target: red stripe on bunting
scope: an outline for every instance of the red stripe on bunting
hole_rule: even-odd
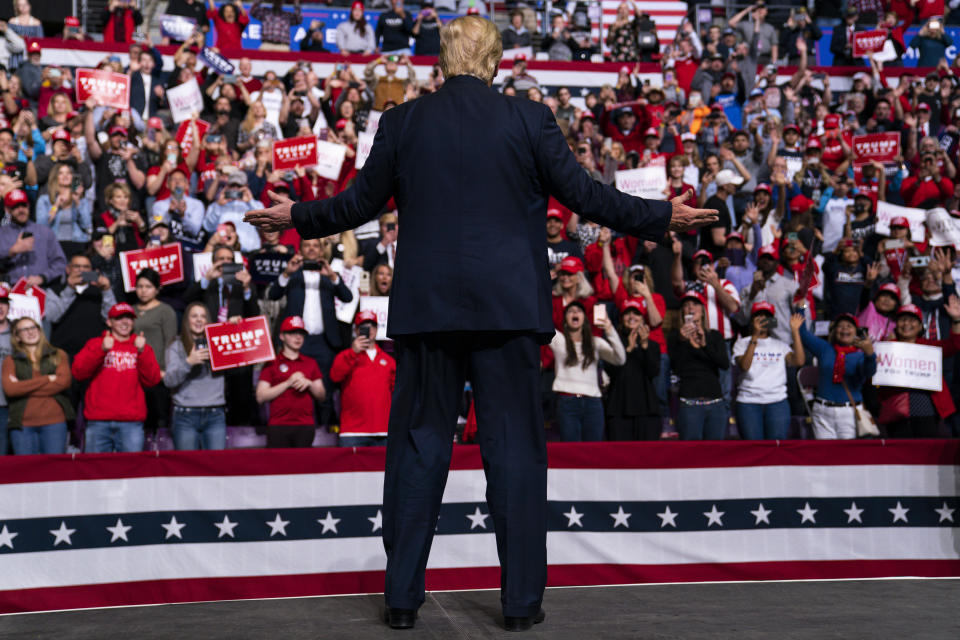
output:
[[[208,601],[382,593],[383,571],[319,574],[165,580],[20,590],[0,593],[0,613]],[[813,561],[717,564],[655,565],[551,565],[548,571],[548,586],[585,586],[654,583],[677,583],[699,581],[744,581],[822,579],[855,579],[904,576],[921,577],[960,577],[960,560],[853,560],[849,561]],[[477,567],[461,569],[428,569],[427,590],[461,590],[499,587],[499,567]],[[549,609],[550,596],[548,592],[544,602]]]
[[[960,440],[853,440],[849,441],[777,441],[549,443],[549,467],[560,469],[633,469],[722,468],[755,466],[864,465],[960,465]],[[361,448],[321,448],[286,450],[169,451],[114,454],[90,454],[39,456],[5,456],[0,459],[0,484],[146,477],[305,474],[384,471],[385,447],[365,447]],[[472,445],[455,446],[451,467],[455,470],[482,470],[479,447]]]

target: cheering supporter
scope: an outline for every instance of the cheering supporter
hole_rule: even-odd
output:
[[[242,34],[249,20],[240,2],[223,3],[218,10],[212,0],[208,0],[208,9],[206,15],[208,19],[213,21],[216,32],[216,48],[223,50],[242,49]]]
[[[189,152],[184,158],[180,144],[173,138],[165,142],[161,153],[162,163],[158,166],[153,166],[148,169],[145,187],[146,193],[159,199],[167,198],[170,194],[166,188],[167,178],[176,168],[189,178],[196,167],[202,145],[191,145]],[[189,133],[196,139],[200,138],[195,118],[189,121]]]
[[[716,440],[725,438],[729,412],[724,402],[720,376],[730,368],[728,353],[722,336],[718,331],[708,328],[706,320],[706,302],[702,295],[692,290],[682,295],[680,311],[683,319],[679,329],[668,338],[668,348],[672,369],[679,379],[679,409],[677,417],[677,429],[682,440]]]
[[[88,110],[85,117],[84,133],[88,155],[95,165],[96,183],[96,201],[101,211],[107,201],[105,191],[109,185],[118,183],[125,184],[129,183],[137,191],[145,186],[146,179],[143,155],[137,152],[137,148],[129,142],[127,128],[117,125],[111,125],[107,131],[109,142],[104,149],[97,140],[94,116],[95,99],[89,99],[86,106]],[[131,207],[135,209],[139,207],[139,197],[135,191],[131,190],[130,199]]]
[[[118,303],[110,309],[107,322],[109,329],[103,335],[91,339],[75,357],[71,369],[74,378],[82,382],[90,380],[85,394],[83,414],[87,421],[85,440],[85,451],[98,453],[116,451],[141,451],[145,440],[143,426],[147,411],[143,387],[150,387],[160,383],[163,375],[152,350],[144,336],[132,334],[137,311],[130,304]]]
[[[741,438],[749,440],[764,439],[787,439],[790,417],[790,405],[787,398],[787,367],[801,368],[805,361],[805,354],[799,332],[804,320],[803,314],[795,313],[789,318],[792,344],[788,345],[772,337],[770,330],[776,323],[774,306],[767,302],[756,302],[751,307],[751,336],[739,338],[733,348],[734,362],[743,373],[739,385],[736,404],[736,416]]]
[[[336,47],[341,51],[355,54],[372,55],[376,47],[377,41],[372,27],[365,18],[364,13],[365,8],[363,2],[356,0],[352,3],[348,20],[340,23],[336,30]]]
[[[410,55],[409,38],[412,34],[413,20],[404,8],[404,0],[390,0],[391,9],[380,14],[375,30],[375,38],[378,45],[378,52],[389,55]]]
[[[605,407],[607,430],[607,440],[657,440],[661,437],[662,425],[656,380],[661,373],[661,347],[651,339],[651,329],[644,319],[646,311],[639,300],[631,299],[624,302],[620,312],[620,338],[625,347],[625,363],[621,366],[611,365],[604,369],[609,373],[610,381]]]
[[[370,271],[379,264],[385,264],[393,269],[395,265],[396,254],[398,247],[398,218],[395,213],[389,212],[379,216],[380,240],[375,244],[368,244],[368,248],[363,253],[363,265],[366,270]]]
[[[353,295],[324,257],[324,250],[329,246],[327,240],[313,239],[303,239],[300,243],[299,252],[288,261],[284,271],[268,291],[268,298],[278,300],[286,295],[286,306],[282,314],[283,318],[296,317],[302,322],[303,339],[297,349],[315,360],[325,374],[329,371],[335,356],[343,346],[335,311],[335,298],[345,303],[353,301]]]
[[[163,62],[162,57],[157,50],[151,47],[140,52],[139,56],[135,57],[131,54],[129,71],[130,75],[130,107],[132,111],[138,113],[143,121],[148,122],[147,126],[156,129],[164,128],[149,124],[149,120],[156,117],[164,104],[165,92],[161,81]]]
[[[307,335],[303,319],[298,316],[288,316],[281,325],[279,339],[282,346],[277,358],[266,366],[261,373],[256,389],[256,401],[261,404],[269,404],[269,414],[267,430],[267,447],[308,447],[312,445],[315,435],[316,419],[314,409],[314,400],[323,401],[326,396],[322,375],[315,359],[300,355],[300,351]]]
[[[867,266],[856,242],[849,238],[841,241],[835,252],[826,254],[823,266],[824,284],[824,300],[831,316],[843,314],[855,315],[859,312],[861,296],[867,279]]]
[[[546,222],[547,244],[547,256],[551,271],[551,277],[555,278],[562,261],[570,256],[582,259],[583,253],[578,244],[566,239],[563,234],[564,223],[563,215],[559,209],[552,208],[547,210]]]
[[[11,322],[8,316],[10,307],[9,302],[9,287],[4,283],[0,283],[0,364],[12,353],[11,340]],[[8,448],[7,426],[9,413],[8,408],[8,401],[0,384],[0,456],[6,455]]]
[[[52,154],[38,154],[32,160],[36,174],[36,183],[40,195],[47,193],[48,182],[51,172],[55,166],[67,165],[72,170],[74,175],[79,177],[79,184],[84,190],[88,190],[93,184],[93,178],[88,164],[83,161],[83,156],[78,146],[73,143],[70,132],[65,129],[57,128],[51,134]],[[29,178],[26,184],[30,185]]]
[[[138,210],[131,207],[131,200],[132,192],[128,184],[121,182],[116,182],[107,186],[104,195],[106,202],[106,209],[94,218],[96,226],[105,228],[109,233],[113,235],[119,251],[127,251],[142,248],[145,244],[145,238],[148,230],[146,222]]]
[[[24,277],[30,286],[45,286],[61,277],[66,264],[66,258],[51,229],[32,221],[30,216],[29,199],[26,193],[20,189],[11,189],[4,197],[4,204],[9,222],[0,226],[0,256],[5,256],[5,270],[7,279],[12,283]]]
[[[283,11],[283,0],[274,0],[272,7],[268,8],[262,5],[262,0],[254,0],[250,10],[250,16],[261,22],[261,40],[260,49],[271,51],[290,51],[290,28],[299,25],[302,21],[300,0],[293,0],[294,12]]]
[[[877,420],[886,426],[887,434],[895,438],[924,438],[937,437],[940,418],[946,420],[957,411],[947,380],[941,379],[941,391],[934,392],[917,389],[905,389],[893,387],[882,387],[878,395],[882,405]],[[894,339],[898,342],[939,347],[944,358],[952,358],[960,349],[960,298],[952,294],[943,308],[951,323],[951,332],[948,339],[931,339],[923,337],[922,311],[913,304],[900,307],[895,314],[896,324]]]
[[[421,0],[421,9],[417,16],[411,31],[415,41],[415,54],[422,56],[438,56],[440,52],[440,30],[442,23],[434,6],[434,0]]]
[[[527,47],[532,46],[532,34],[524,27],[524,15],[522,10],[515,9],[510,12],[509,17],[510,22],[507,26],[501,33],[501,37],[504,50]]]
[[[564,327],[565,310],[573,302],[579,302],[589,317],[593,317],[593,308],[596,302],[593,289],[587,279],[583,264],[580,259],[570,256],[561,261],[553,289],[552,302],[552,314],[555,326],[558,331]]]
[[[605,315],[594,322],[603,337],[595,336],[591,332],[587,309],[582,302],[575,300],[564,307],[562,330],[557,330],[549,346],[554,354],[556,373],[552,388],[557,397],[557,425],[563,441],[598,441],[604,438],[604,410],[600,385],[599,361],[602,360],[616,366],[622,366],[626,361],[625,351],[616,328]]]
[[[341,386],[341,414],[339,442],[340,446],[381,446],[386,444],[391,397],[395,385],[396,365],[395,360],[378,346],[375,339],[378,325],[376,314],[372,311],[359,311],[354,320],[356,335],[350,347],[336,355],[330,371],[330,380]]]
[[[873,300],[869,300],[869,294],[873,283],[869,276],[877,271],[868,267],[868,280],[864,285],[861,297],[861,304],[862,308],[857,317],[859,327],[867,329],[869,337],[875,342],[888,339],[893,335],[896,322],[895,313],[900,306],[906,306],[910,305],[911,296],[908,289],[909,285],[909,279],[904,278],[897,284],[886,282],[877,287]]]
[[[877,362],[872,340],[867,334],[859,335],[856,317],[844,314],[835,318],[831,323],[829,340],[824,340],[810,333],[805,324],[801,326],[800,333],[804,348],[817,358],[819,378],[811,414],[814,437],[818,439],[851,439],[856,437],[855,410],[863,410],[862,389],[865,382],[875,373]]]
[[[134,332],[145,337],[147,343],[152,349],[161,370],[165,370],[165,349],[177,335],[177,318],[174,309],[157,298],[160,291],[160,275],[152,268],[144,268],[137,273],[135,283],[135,293],[137,300],[135,307],[137,315],[134,326]],[[157,385],[146,389],[147,413],[146,428],[152,432],[158,426],[165,426],[167,421],[169,397],[163,385]]]
[[[53,347],[47,340],[39,323],[30,317],[23,317],[13,322],[10,331],[11,354],[5,357],[0,368],[3,390],[9,404],[9,417],[8,426],[13,452],[18,455],[64,453],[67,439],[67,422],[76,416],[66,392],[71,382],[69,359],[64,351]]]
[[[197,245],[203,232],[202,227],[206,213],[202,201],[189,195],[189,180],[186,173],[176,166],[167,177],[167,190],[169,194],[167,198],[155,200],[152,207],[151,221],[162,221],[168,224],[174,237],[178,240],[193,245]]]
[[[957,293],[952,271],[953,262],[945,249],[936,249],[930,259],[927,269],[922,269],[918,275],[920,295],[914,296],[912,301],[922,312],[924,331],[923,337],[929,339],[941,339],[949,334],[950,330],[949,315],[945,309],[950,296]]]
[[[390,53],[382,55],[370,61],[364,69],[364,80],[367,85],[366,90],[371,93],[373,97],[372,106],[374,110],[383,111],[386,104],[390,102],[397,104],[403,102],[407,83],[416,83],[416,74],[413,66],[407,54]],[[400,64],[405,65],[407,72],[407,79],[402,79],[397,76]],[[381,65],[384,67],[385,75],[376,75],[376,68]]]
[[[260,248],[260,240],[256,229],[249,224],[243,221],[244,214],[258,206],[249,187],[246,173],[240,170],[235,170],[228,175],[225,188],[220,191],[217,199],[208,206],[203,219],[202,230],[209,234],[214,234],[220,225],[231,224],[239,239],[242,250],[246,252],[254,251]]]
[[[374,296],[389,296],[393,278],[393,270],[388,264],[379,264],[370,272],[370,290],[369,295]]]
[[[89,240],[92,229],[92,202],[83,196],[83,187],[76,178],[70,164],[56,164],[50,173],[46,193],[40,196],[36,205],[36,215],[38,224],[52,228],[57,239],[62,243],[80,243],[81,245]]]
[[[711,329],[719,331],[724,340],[731,340],[734,334],[730,318],[740,309],[741,303],[740,296],[731,282],[724,278],[720,278],[713,264],[713,255],[707,250],[698,250],[692,257],[694,280],[685,280],[682,259],[682,244],[678,241],[673,241],[674,256],[671,273],[671,279],[675,294],[680,296],[687,292],[692,291],[703,297],[707,312],[707,326]]]
[[[103,11],[102,22],[104,26],[103,36],[105,42],[129,43],[133,42],[134,31],[143,21],[143,17],[139,9],[133,4],[132,0],[109,0],[108,6]]]
[[[903,179],[900,190],[901,195],[908,206],[927,209],[939,206],[944,206],[946,199],[954,196],[954,183],[945,176],[941,175],[941,169],[937,162],[937,157],[935,153],[923,152],[921,156],[920,166],[917,172]]]
[[[63,350],[72,358],[92,339],[101,333],[110,310],[116,303],[110,280],[105,276],[92,270],[92,261],[86,255],[78,254],[71,257],[66,269],[66,279],[57,283],[47,290],[45,317],[52,325],[51,341]]]
[[[165,352],[164,384],[170,391],[173,405],[171,423],[174,444],[177,450],[192,450],[200,448],[206,450],[224,449],[226,444],[225,391],[223,376],[214,376],[209,363],[210,357],[204,330],[210,319],[206,306],[198,301],[187,305],[179,337],[169,344]]]

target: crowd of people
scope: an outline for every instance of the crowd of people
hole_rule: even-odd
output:
[[[824,440],[882,433],[894,437],[959,436],[960,304],[954,283],[960,269],[955,245],[938,243],[916,211],[942,210],[941,223],[960,230],[960,193],[956,186],[960,116],[960,67],[944,59],[942,5],[876,7],[851,1],[837,18],[831,49],[836,60],[863,66],[843,93],[809,68],[821,21],[797,9],[785,25],[770,25],[762,2],[698,31],[685,21],[671,46],[649,48],[650,17],[625,1],[606,37],[611,59],[624,63],[616,81],[575,101],[569,88],[541,86],[522,54],[497,91],[548,104],[584,172],[609,185],[626,169],[654,169],[664,182],[660,198],[678,198],[719,211],[719,220],[709,228],[642,242],[596,225],[553,199],[544,219],[556,334],[542,350],[543,400],[550,430],[561,440],[654,440],[675,429],[681,439],[780,439],[802,435],[792,417],[809,416],[813,436]],[[224,449],[228,425],[258,425],[270,446],[312,446],[318,424],[349,446],[384,445],[396,368],[373,298],[390,296],[401,218],[392,201],[375,221],[334,237],[302,240],[295,231],[261,232],[244,221],[244,213],[271,203],[271,192],[301,201],[328,198],[348,188],[355,178],[359,135],[375,131],[379,113],[443,87],[439,67],[419,78],[408,56],[439,49],[439,15],[428,1],[415,17],[394,0],[374,28],[358,1],[336,33],[342,51],[376,55],[360,70],[346,59],[324,78],[307,61],[256,78],[249,58],[240,58],[235,75],[218,74],[197,62],[208,20],[225,50],[238,47],[248,17],[240,3],[217,6],[186,0],[170,6],[204,27],[178,45],[171,70],[150,42],[132,40],[140,12],[123,0],[110,1],[105,40],[130,43],[129,66],[111,54],[98,67],[131,75],[129,110],[75,101],[73,68],[43,63],[42,29],[26,0],[15,0],[16,17],[0,25],[0,148],[3,219],[0,229],[0,453],[57,453],[77,445],[90,452],[142,450],[146,435],[168,428],[177,449]],[[277,357],[269,363],[214,372],[204,327],[264,315],[274,333]],[[941,391],[873,385],[881,340],[942,348]],[[312,168],[273,169],[272,142],[307,134],[344,147],[344,163],[335,180]],[[155,269],[145,268],[125,283],[120,253],[175,244],[183,248],[183,281],[168,284]],[[552,58],[577,60],[593,47],[577,14],[554,16],[555,33],[541,43]],[[206,107],[173,132],[165,91],[197,79]],[[885,23],[895,56],[852,57],[852,36],[865,24]],[[898,152],[886,162],[859,158],[854,136],[896,133]],[[923,27],[911,43],[931,68],[890,76],[907,46],[903,34],[910,25]],[[507,49],[533,45],[525,11],[517,8],[502,38]],[[289,26],[300,12],[254,4],[251,16]],[[466,391],[462,442],[474,439],[478,421]],[[42,294],[42,315],[22,309],[23,298]],[[640,75],[640,60],[659,62],[660,79]],[[84,38],[73,18],[67,18],[62,36]],[[271,274],[253,268],[265,256],[280,266]],[[886,205],[908,208],[893,216],[880,212]],[[778,65],[796,65],[788,77]]]

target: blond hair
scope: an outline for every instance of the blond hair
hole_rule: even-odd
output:
[[[476,77],[490,84],[496,75],[503,53],[502,43],[500,34],[494,23],[480,16],[470,15],[457,18],[441,28],[441,50],[439,56],[439,63],[445,79],[458,75],[468,75]]]

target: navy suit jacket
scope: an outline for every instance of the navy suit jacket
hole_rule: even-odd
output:
[[[332,348],[339,349],[343,347],[340,337],[335,308],[334,297],[338,298],[343,302],[352,302],[352,292],[344,284],[340,277],[335,285],[327,276],[320,276],[320,299],[324,331],[327,340]],[[293,316],[303,316],[303,310],[305,299],[305,289],[302,269],[291,276],[286,287],[282,287],[276,282],[270,285],[268,297],[273,300],[279,300],[286,293],[287,299],[282,318]]]
[[[148,117],[154,117],[162,107],[162,100],[158,97],[154,91],[157,86],[164,86],[159,74],[154,74],[151,79],[151,87],[149,100],[149,104],[145,103],[143,76],[142,72],[136,71],[130,75],[130,106],[131,110],[140,113],[144,112],[144,107],[149,107],[147,114]]]
[[[352,187],[332,198],[293,205],[292,221],[303,238],[323,237],[357,227],[378,215],[391,196],[395,198],[402,223],[390,299],[388,333],[392,336],[441,331],[530,331],[550,336],[554,333],[546,241],[545,218],[549,195],[587,219],[643,239],[660,240],[667,231],[672,211],[671,203],[635,198],[592,180],[577,163],[549,108],[539,103],[499,94],[478,78],[462,75],[447,79],[439,91],[383,112],[370,155]]]

